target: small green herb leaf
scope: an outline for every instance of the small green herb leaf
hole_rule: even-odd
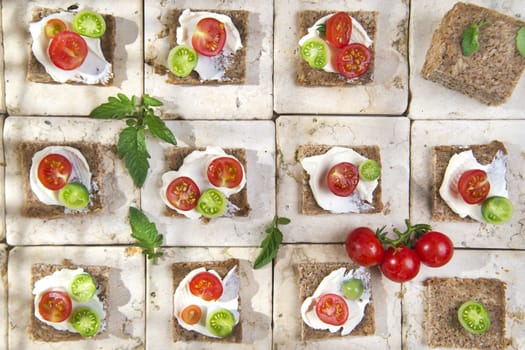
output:
[[[144,129],[142,127],[136,128],[131,126],[124,129],[119,136],[118,147],[118,158],[125,158],[125,164],[134,182],[137,187],[142,187],[145,181],[149,167],[149,161],[148,163],[149,154],[146,148]]]
[[[518,30],[516,37],[516,46],[519,52],[522,57],[525,57],[525,25]]]
[[[473,22],[463,31],[461,44],[464,57],[465,56],[469,56],[476,52],[480,49],[479,38],[479,30],[481,27],[490,23],[489,21],[483,21],[479,23]]]
[[[258,269],[264,266],[272,261],[276,257],[281,243],[283,239],[283,233],[278,229],[278,224],[285,225],[290,223],[290,219],[283,217],[275,216],[273,220],[271,225],[264,230],[267,234],[264,240],[262,241],[260,246],[262,249],[254,263],[254,268]]]
[[[137,240],[136,245],[141,248],[148,259],[152,259],[154,264],[156,264],[156,258],[160,257],[163,253],[159,251],[159,249],[163,241],[163,235],[158,233],[157,229],[154,223],[150,222],[146,215],[138,209],[134,207],[129,207],[129,220],[132,231],[131,237]]]
[[[152,97],[147,94],[144,94],[143,97],[143,102],[145,106],[147,106],[158,107],[163,105],[163,103],[159,100]]]
[[[151,133],[160,139],[171,144],[176,145],[177,143],[175,137],[169,128],[167,128],[163,120],[157,116],[150,114],[146,114],[144,118],[144,122],[148,128]]]
[[[326,24],[322,23],[324,24],[319,24],[316,28],[316,29],[319,33],[321,37],[325,37],[326,35]]]
[[[134,113],[135,105],[125,94],[120,93],[115,97],[109,97],[107,103],[104,103],[92,110],[89,116],[93,118],[104,119],[122,119],[127,116],[132,116]]]

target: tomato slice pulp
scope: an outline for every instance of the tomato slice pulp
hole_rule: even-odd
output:
[[[471,204],[478,204],[484,201],[488,194],[490,190],[490,185],[487,174],[484,170],[478,169],[472,169],[463,173],[460,178],[458,182],[458,190],[460,194],[466,203]]]
[[[199,188],[195,182],[189,177],[182,176],[173,180],[168,186],[166,192],[166,196],[168,201],[176,208],[183,211],[187,211],[193,209],[197,204],[197,202],[200,196],[200,192]]]
[[[190,292],[194,295],[202,298],[207,301],[216,300],[221,297],[223,292],[223,288],[221,280],[215,275],[209,272],[205,271],[197,274],[192,278],[189,284]]]
[[[331,192],[338,196],[345,197],[350,196],[354,191],[358,184],[359,180],[359,175],[358,168],[354,164],[347,162],[342,162],[333,166],[329,171],[327,177],[327,185]]]
[[[348,14],[344,12],[338,12],[329,18],[326,23],[326,40],[333,46],[337,48],[341,48],[348,44],[350,40],[352,31],[352,21]]]
[[[208,166],[207,171],[207,175],[208,179],[213,186],[220,187],[234,188],[238,186],[242,182],[243,176],[243,171],[241,163],[237,159],[230,157],[217,157],[212,160]]]
[[[347,304],[345,300],[340,296],[336,294],[329,293],[321,295],[316,305],[316,313],[320,320],[325,323],[332,325],[339,326],[344,324],[348,318],[349,313]]]
[[[72,311],[72,303],[70,298],[67,293],[60,291],[55,291],[51,290],[53,291],[48,291],[43,294],[38,304],[38,309],[40,314],[44,320],[57,323],[65,321],[70,315]]]
[[[366,73],[369,69],[372,59],[372,55],[369,49],[365,46],[359,43],[354,43],[347,45],[340,49],[336,57],[336,63],[337,71],[348,79],[356,78]]]
[[[216,19],[211,17],[201,19],[198,23],[192,36],[192,47],[200,54],[206,56],[215,56],[221,52],[225,44],[227,35],[224,24]]]
[[[202,311],[200,307],[198,305],[192,304],[183,309],[181,313],[181,319],[186,323],[190,325],[192,325],[196,324],[201,320],[202,316]]]
[[[37,174],[39,180],[43,186],[51,190],[58,190],[64,187],[67,183],[72,171],[72,166],[69,160],[62,155],[53,153],[46,156],[42,159],[38,165]]]
[[[61,20],[57,18],[50,18],[46,23],[44,27],[44,32],[47,38],[51,39],[57,35],[55,34],[57,34],[66,30],[67,30],[67,25]]]
[[[77,33],[70,31],[62,31],[54,36],[49,45],[48,52],[50,58],[54,65],[63,70],[72,70],[78,68],[84,61],[88,53],[88,47],[85,40]]]

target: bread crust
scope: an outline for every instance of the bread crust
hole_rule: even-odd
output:
[[[431,347],[462,348],[491,349],[504,349],[506,345],[505,335],[506,293],[506,283],[494,278],[443,278],[433,277],[425,280],[426,292],[426,303],[424,329],[427,344]],[[474,300],[482,303],[488,311],[491,324],[486,333],[478,335],[471,334],[462,327],[458,320],[457,311],[462,303],[470,300]]]
[[[303,169],[303,174],[301,188],[301,213],[308,215],[329,214],[331,212],[322,208],[317,204],[309,183],[310,178],[307,172]],[[297,152],[297,160],[301,161],[303,158],[323,154],[329,151],[334,146],[326,145],[309,144],[305,145],[299,145]],[[359,146],[340,146],[351,148],[356,152],[369,159],[373,159],[381,166],[380,148],[376,145],[361,145]],[[381,199],[382,189],[382,180],[380,176],[378,180],[378,185],[373,194],[373,200],[371,204],[374,208],[360,213],[377,213],[381,212],[383,208],[383,204]]]
[[[444,200],[440,196],[439,192],[450,158],[455,154],[472,149],[474,156],[480,164],[485,165],[491,163],[498,151],[501,151],[507,155],[507,150],[502,142],[495,140],[487,144],[481,144],[465,146],[455,145],[450,145],[436,146],[432,148],[433,179],[432,184],[432,221],[455,221],[474,222],[476,221],[468,217],[462,218],[457,214],[451,210]]]
[[[239,259],[232,258],[221,261],[193,262],[179,262],[172,264],[173,295],[180,283],[186,276],[188,273],[197,268],[203,267],[207,270],[215,270],[223,279],[231,269],[236,266],[237,273],[240,274],[240,263]],[[176,342],[203,341],[217,343],[242,343],[242,318],[241,299],[239,294],[239,305],[240,321],[233,329],[232,333],[228,336],[223,338],[211,338],[197,332],[189,331],[180,326],[172,311],[173,326],[173,341]]]
[[[64,260],[62,264],[49,264],[39,263],[31,265],[31,292],[36,282],[46,276],[50,275],[59,270],[64,269],[71,269],[82,268],[93,277],[97,284],[98,294],[99,298],[104,305],[106,313],[106,323],[109,318],[108,308],[109,282],[111,268],[106,266],[88,265],[76,265],[68,260]],[[31,316],[29,326],[29,333],[31,338],[35,341],[51,342],[74,341],[86,339],[79,334],[70,332],[57,330],[35,318],[34,299],[33,295],[31,306]],[[92,338],[95,339],[105,332],[100,332]]]
[[[106,60],[114,67],[114,54],[116,43],[116,21],[114,16],[109,14],[101,14],[106,23],[106,31],[100,39],[101,49]],[[29,55],[26,79],[33,82],[40,83],[62,84],[52,79],[50,75],[46,72],[45,68],[36,58],[31,50],[32,39],[29,46]],[[36,22],[49,15],[60,12],[59,10],[39,7],[33,9],[31,22]],[[106,86],[112,85],[113,77],[112,77],[104,84],[101,83],[93,85]],[[68,81],[67,84],[80,85],[87,85],[77,82]]]
[[[477,5],[459,2],[445,14],[439,26],[433,34],[430,47],[426,54],[425,61],[421,73],[424,78],[474,98],[487,105],[499,105],[508,100],[519,80],[525,66],[525,60],[516,49],[515,39],[516,33],[525,23],[517,19]],[[481,26],[479,30],[479,37],[480,50],[468,57],[463,55],[461,45],[462,32],[472,23],[478,23],[489,20],[489,24]]]
[[[296,79],[297,83],[302,86],[331,86],[354,85],[361,85],[369,83],[373,81],[373,77],[375,57],[375,48],[377,25],[378,12],[374,11],[349,11],[347,13],[361,24],[373,42],[370,48],[372,55],[371,61],[368,72],[358,78],[350,79],[346,79],[342,74],[326,72],[322,70],[311,68],[306,61],[299,57]],[[335,13],[334,11],[305,10],[298,13],[299,29],[299,38],[307,34],[308,28],[312,26],[318,19],[327,15]]]

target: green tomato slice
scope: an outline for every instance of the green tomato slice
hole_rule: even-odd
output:
[[[69,319],[70,324],[75,330],[79,332],[81,336],[86,337],[90,337],[96,334],[99,330],[101,326],[101,321],[97,313],[91,309],[87,307],[81,307],[73,311],[73,312]]]
[[[168,67],[172,73],[179,77],[185,77],[189,75],[192,71],[196,65],[198,61],[198,55],[196,51],[192,48],[188,46],[184,45],[180,45],[171,49],[168,55],[168,61],[167,63]]]
[[[485,309],[484,305],[476,301],[468,301],[463,303],[458,310],[458,319],[461,325],[468,331],[474,334],[481,334],[487,331],[490,325],[490,319],[486,309]]]
[[[69,287],[69,291],[72,298],[76,301],[81,302],[85,302],[89,300],[93,297],[96,292],[96,284],[94,280],[90,274],[86,273],[82,273],[75,276],[72,281]]]
[[[360,298],[363,293],[364,287],[363,283],[360,279],[356,278],[353,278],[348,280],[343,283],[341,288],[343,293],[345,297],[351,300],[356,300]]]
[[[483,217],[488,223],[493,224],[499,224],[503,223],[507,221],[512,217],[513,213],[513,208],[512,204],[509,199],[501,196],[494,196],[486,199],[483,203],[481,209]]]
[[[359,165],[359,169],[358,169],[360,177],[364,180],[367,181],[373,181],[379,178],[379,177],[381,173],[381,167],[375,160],[369,159]]]
[[[232,312],[226,309],[221,308],[214,311],[210,314],[207,318],[206,324],[211,333],[218,337],[223,338],[231,334],[235,323],[235,318]]]
[[[74,17],[72,25],[75,32],[79,34],[87,37],[96,38],[103,36],[106,30],[106,24],[104,18],[99,14],[95,12],[89,10],[85,10],[77,13]]]
[[[318,38],[311,38],[302,45],[300,50],[301,56],[312,68],[317,69],[321,69],[327,65],[329,57],[329,49],[327,44],[322,40]]]
[[[227,204],[227,199],[222,192],[218,190],[213,188],[209,188],[204,191],[199,198],[197,203],[196,210],[200,213],[205,217],[210,218],[214,218],[222,215],[225,213]]]
[[[72,182],[63,187],[59,192],[59,199],[67,208],[77,210],[85,208],[89,203],[89,193],[86,187],[81,183],[76,182]]]

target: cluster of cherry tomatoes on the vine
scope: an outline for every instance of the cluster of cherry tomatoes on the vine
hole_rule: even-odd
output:
[[[430,267],[440,267],[449,262],[453,255],[454,250],[453,243],[447,235],[432,230],[430,226],[425,224],[412,225],[406,220],[406,232],[401,232],[394,227],[393,232],[398,236],[394,238],[388,237],[384,227],[375,232],[367,227],[358,227],[348,235],[345,246],[349,257],[356,263],[362,266],[373,266],[378,265],[384,275],[391,280],[397,282],[406,282],[417,276],[421,263]]]

